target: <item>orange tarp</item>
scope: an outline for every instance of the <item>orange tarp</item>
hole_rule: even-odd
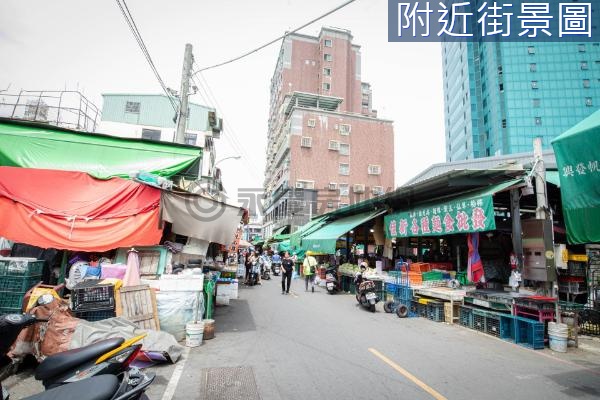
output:
[[[40,170],[8,167],[0,167],[0,235],[14,241],[41,247],[85,251],[103,251],[121,247],[152,245],[158,244],[163,233],[159,228],[159,212],[160,190],[148,186],[118,178],[107,180],[99,180],[79,172]]]

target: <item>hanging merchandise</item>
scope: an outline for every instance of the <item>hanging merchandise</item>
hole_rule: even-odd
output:
[[[478,249],[479,249],[479,232],[467,234],[468,254],[468,276],[470,281],[477,283],[481,282],[485,282],[485,280],[483,264],[480,257]]]
[[[74,262],[70,268],[68,277],[66,280],[66,287],[71,291],[75,286],[75,285],[83,281],[86,275],[89,265],[87,261],[80,261],[82,260]]]
[[[128,251],[127,264],[127,271],[126,271],[123,283],[124,286],[136,286],[141,284],[140,279],[140,261],[138,251],[133,248]]]

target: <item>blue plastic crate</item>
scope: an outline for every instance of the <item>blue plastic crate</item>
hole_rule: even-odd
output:
[[[465,306],[460,306],[459,311],[459,321],[460,325],[473,329],[473,310],[471,307]]]
[[[386,282],[385,285],[385,291],[394,295],[395,295],[398,290],[399,286],[398,284],[389,282]]]
[[[500,314],[493,312],[487,312],[485,323],[485,333],[493,336],[500,337],[500,329],[501,331],[500,322]]]
[[[515,323],[513,315],[500,315],[500,338],[509,341],[514,342],[516,337],[515,332]]]
[[[397,290],[397,292],[396,296],[407,304],[412,300],[413,296],[413,289],[409,287],[400,285]]]
[[[544,323],[521,317],[514,317],[515,325],[515,342],[523,346],[535,349],[542,349],[545,347],[544,336]]]
[[[427,318],[433,321],[438,322],[444,322],[445,315],[444,310],[444,303],[442,302],[430,302],[426,305],[427,311]]]
[[[474,309],[473,310],[473,329],[482,332],[486,333],[486,320],[487,312],[482,310]]]

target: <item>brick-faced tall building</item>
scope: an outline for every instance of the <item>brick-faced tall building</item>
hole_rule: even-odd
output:
[[[268,237],[287,225],[290,232],[307,222],[310,218],[382,193],[394,188],[394,135],[392,121],[377,118],[377,112],[372,109],[372,97],[370,85],[361,81],[361,59],[360,46],[352,43],[353,37],[349,31],[336,28],[322,28],[318,37],[293,33],[284,39],[271,83],[271,100],[268,127],[268,142],[265,181],[264,236]]]

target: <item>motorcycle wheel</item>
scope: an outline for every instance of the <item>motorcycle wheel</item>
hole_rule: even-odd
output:
[[[365,295],[362,295],[360,298],[360,304],[364,306],[369,306],[369,304],[367,300]]]
[[[374,304],[370,304],[369,306],[369,310],[374,313],[375,311],[376,313],[376,305]]]
[[[396,310],[396,313],[399,318],[406,318],[408,315],[409,311],[407,306],[403,304],[402,304],[398,306]]]
[[[383,304],[383,308],[386,313],[392,313],[393,311],[394,301],[388,301]]]

